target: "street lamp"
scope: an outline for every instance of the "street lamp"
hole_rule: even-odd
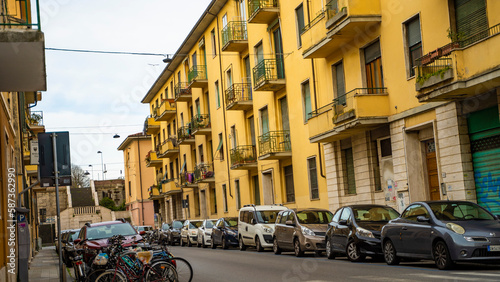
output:
[[[90,164],[89,167],[91,167],[92,174],[92,178],[91,178],[93,181],[93,165]]]
[[[104,177],[105,179],[104,174],[104,170],[103,157],[103,153],[100,151],[96,152],[99,154],[101,154],[101,160],[102,172],[103,180],[105,180]]]

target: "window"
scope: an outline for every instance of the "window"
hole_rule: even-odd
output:
[[[298,48],[300,48],[302,46],[301,41],[301,34],[305,26],[304,21],[304,14],[303,5],[301,4],[300,6],[295,9],[296,19],[297,23],[297,38]]]
[[[215,92],[217,104],[217,108],[220,108],[221,105],[220,100],[219,88],[219,84],[217,80],[215,83]]]
[[[219,145],[217,149],[217,151],[219,154],[219,158],[220,160],[224,160],[224,155],[223,140],[222,133],[219,133]]]
[[[262,42],[259,42],[259,44],[255,46],[255,65],[257,65],[264,60],[264,54]]]
[[[237,142],[236,129],[234,125],[232,126],[231,127],[231,142],[232,148],[230,149],[235,149],[237,146]]]
[[[309,120],[309,115],[312,111],[311,99],[310,92],[310,86],[309,81],[305,81],[307,82],[302,83],[301,87],[302,89],[303,111],[304,122],[307,122],[308,118]]]
[[[345,181],[344,182],[346,186],[347,194],[356,194],[355,174],[354,169],[353,155],[352,148],[348,148],[343,150],[342,154],[345,160],[345,178],[344,176]]]
[[[417,222],[417,217],[419,216],[423,216],[427,218],[430,218],[429,214],[426,208],[423,206],[419,204],[415,204],[417,205],[412,205],[407,208],[403,213],[401,217],[407,220]]]
[[[212,214],[216,214],[217,212],[217,204],[216,191],[215,186],[210,188],[210,194],[211,210]]]
[[[248,118],[248,123],[250,134],[250,136],[251,140],[250,141],[253,146],[256,146],[256,139],[255,132],[254,121],[254,117],[252,116]]]
[[[268,133],[269,131],[269,124],[268,111],[267,107],[262,108],[264,109],[259,110],[260,114],[261,122],[261,133],[264,134]]]
[[[204,163],[203,145],[204,144],[202,144],[198,146],[198,152],[200,160],[200,163]]]
[[[417,16],[406,23],[405,22],[405,27],[407,43],[407,51],[409,62],[408,61],[409,69],[409,73],[410,77],[415,75],[415,70],[414,68],[418,65],[416,60],[422,56],[422,48],[421,37],[419,16]]]
[[[239,210],[241,207],[241,200],[239,180],[235,180],[235,189],[236,193],[237,209]]]
[[[227,26],[228,21],[227,20],[227,13],[223,15],[222,20],[222,26],[223,28]]]
[[[345,93],[345,87],[344,72],[343,63],[342,61],[332,66],[332,70],[333,76],[335,95],[335,98],[337,98],[337,105],[344,105],[346,104]]]
[[[381,139],[380,142],[380,147],[381,157],[383,158],[392,156],[391,138],[387,138],[385,139]]]
[[[232,78],[232,73],[231,69],[228,69],[226,72],[226,78],[227,86],[228,88],[232,86],[233,83]]]
[[[282,130],[286,130],[289,131],[290,129],[289,122],[288,109],[287,102],[287,98],[286,96],[280,99],[279,100],[281,114]]]
[[[216,44],[215,29],[212,29],[211,33],[210,34],[212,46],[212,55],[213,57],[217,56],[217,48]]]
[[[364,49],[365,63],[366,80],[367,88],[380,88],[384,87],[383,80],[383,76],[381,58],[380,44],[378,40]]]
[[[246,15],[247,17],[246,12],[246,5],[245,0],[241,0],[240,3],[240,15],[241,21],[246,22],[247,20]]]
[[[333,222],[337,222],[339,221],[342,210],[343,209],[339,209],[335,214],[332,219]]]
[[[351,212],[349,208],[344,208],[340,218],[340,220],[347,220],[345,221],[350,222],[351,214]]]
[[[316,157],[313,157],[308,159],[307,158],[309,179],[310,193],[311,199],[319,199],[319,192],[317,176]]]
[[[283,79],[285,78],[284,67],[284,59],[281,32],[280,28],[278,27],[277,29],[273,31],[274,50],[275,52],[276,66],[277,78],[279,79]]]
[[[131,181],[128,181],[129,191],[129,196],[131,196]]]
[[[222,187],[223,195],[224,211],[224,212],[228,212],[227,199],[227,193],[226,184],[223,184]]]
[[[258,176],[256,175],[254,176],[252,176],[254,189],[254,204],[256,205],[260,205],[260,192]]]
[[[195,51],[192,55],[192,67],[196,67],[197,65],[197,55]]]
[[[293,174],[293,168],[290,164],[290,166],[285,166],[284,169],[285,179],[286,199],[287,202],[290,203],[295,201],[294,187]]]

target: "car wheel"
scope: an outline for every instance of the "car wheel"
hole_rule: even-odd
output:
[[[383,247],[384,258],[387,264],[390,265],[395,265],[399,264],[399,259],[396,254],[396,250],[391,240],[388,240],[384,242]]]
[[[433,251],[434,260],[436,265],[440,270],[444,270],[452,268],[454,264],[452,260],[448,249],[444,241],[439,241],[434,244]]]
[[[294,241],[294,246],[295,256],[298,257],[302,257],[304,255],[304,251],[302,249],[301,251],[300,242],[297,238]]]
[[[228,247],[225,237],[222,237],[222,248],[224,249],[228,249]]]
[[[333,251],[331,243],[329,239],[327,239],[326,242],[326,255],[328,259],[334,259],[335,257],[335,253]]]
[[[212,236],[211,241],[211,247],[212,249],[216,249],[217,246],[216,245],[214,241],[214,239]]]
[[[275,236],[273,239],[273,250],[274,254],[278,255],[281,254],[281,249],[278,244],[277,238]]]
[[[257,252],[263,252],[264,250],[264,249],[261,244],[259,237],[257,235],[256,240],[256,246]]]
[[[346,253],[349,260],[353,262],[357,262],[362,261],[365,257],[362,253],[361,255],[359,248],[356,243],[352,240],[347,244],[346,251]]]
[[[239,247],[240,251],[242,251],[246,250],[246,247],[241,236],[239,238]]]

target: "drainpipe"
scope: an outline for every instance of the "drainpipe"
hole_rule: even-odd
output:
[[[139,164],[139,178],[140,182],[141,200],[142,218],[142,223],[143,227],[145,225],[144,220],[144,211],[143,200],[144,202],[143,195],[142,178],[141,166],[141,162],[140,145],[140,137],[141,136],[137,137],[138,150]]]

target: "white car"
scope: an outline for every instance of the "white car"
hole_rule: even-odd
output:
[[[203,222],[203,220],[186,220],[183,225],[181,229],[181,233],[180,244],[182,246],[186,245],[190,247],[191,246],[196,243],[197,243],[198,237],[198,227],[200,227]]]
[[[202,222],[202,223],[200,227],[198,227],[198,233],[197,246],[205,248],[211,244],[211,239],[212,229],[216,221],[217,220],[207,219]]]
[[[280,211],[288,209],[281,205],[261,205],[257,206],[253,205],[246,205],[239,210],[238,231],[239,250],[245,250],[247,246],[255,246],[258,252],[262,252],[266,248],[273,248],[273,235],[277,216]]]

